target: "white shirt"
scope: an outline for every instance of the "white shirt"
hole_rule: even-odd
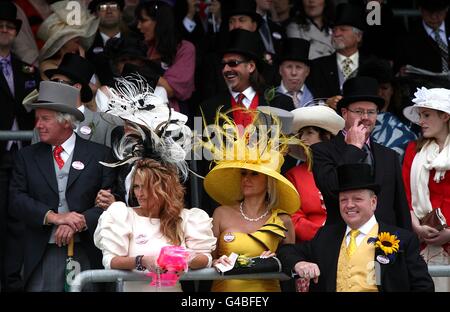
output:
[[[358,51],[349,57],[352,61],[352,64],[350,64],[351,71],[353,72],[358,68],[359,62],[359,51]],[[343,61],[348,58],[347,57],[341,54],[337,53],[336,52],[338,66],[341,72],[343,72]]]
[[[183,24],[186,30],[190,33],[194,30],[196,26],[196,22],[193,20],[192,20],[186,16],[183,20]]]
[[[66,162],[73,151],[75,146],[76,136],[74,132],[73,132],[71,136],[63,143],[61,145],[63,149],[62,153],[60,155],[64,162]],[[53,152],[56,146],[52,146],[52,152]]]
[[[107,41],[112,38],[119,38],[121,37],[121,33],[120,32],[113,36],[114,37],[109,37],[109,36],[101,32],[100,33],[101,37],[103,41],[103,45],[105,46]]]
[[[245,98],[243,99],[243,103],[246,108],[248,109],[250,106],[252,101],[256,94],[256,91],[251,87],[249,87],[242,92],[235,92],[230,90],[231,94],[237,103],[238,101],[238,96],[240,93],[244,94]]]
[[[360,244],[364,239],[370,232],[372,230],[373,226],[377,224],[377,221],[374,215],[373,215],[367,222],[358,229],[360,232],[358,236],[356,238],[356,245],[359,246]],[[350,231],[352,230],[348,225],[345,233],[346,237],[346,246],[348,246],[350,241]]]
[[[445,45],[447,45],[447,39],[445,27],[445,22],[442,22],[442,23],[439,28],[439,34],[441,38]],[[434,30],[430,27],[424,22],[422,21],[424,27],[428,35],[434,40],[435,40],[435,37]]]

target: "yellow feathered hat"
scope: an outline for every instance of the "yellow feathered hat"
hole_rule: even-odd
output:
[[[273,209],[281,209],[292,215],[300,208],[300,197],[296,189],[289,180],[279,173],[284,160],[283,154],[287,151],[287,144],[304,144],[299,140],[293,137],[287,137],[281,133],[281,125],[277,117],[272,115],[269,128],[264,121],[268,115],[257,111],[251,111],[256,115],[252,124],[244,128],[237,124],[227,115],[232,111],[225,113],[218,112],[214,126],[207,131],[207,140],[201,143],[204,149],[208,151],[216,165],[206,176],[204,182],[204,187],[207,193],[216,201],[223,205],[230,205],[238,203],[242,200],[241,183],[241,169],[246,169],[262,173],[275,179],[278,200]],[[215,136],[211,139],[213,132]],[[219,126],[220,122],[224,126]]]

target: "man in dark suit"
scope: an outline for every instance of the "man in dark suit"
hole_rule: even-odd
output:
[[[202,109],[208,124],[213,123],[218,108],[223,106],[223,111],[238,107],[244,107],[248,109],[255,109],[259,106],[272,106],[291,111],[293,106],[292,99],[288,96],[278,93],[273,90],[272,94],[266,91],[260,72],[264,64],[262,58],[264,52],[264,48],[258,34],[254,32],[247,31],[242,29],[235,29],[230,32],[229,41],[227,47],[222,54],[222,73],[229,90],[207,100],[200,105]],[[237,111],[232,113],[236,123],[245,126],[251,122],[251,117],[250,115]]]
[[[362,40],[364,25],[364,21],[361,15],[361,10],[359,6],[348,4],[340,4],[337,8],[336,20],[332,32],[332,43],[337,52],[311,61],[311,72],[306,82],[315,96],[322,98],[328,98],[342,93],[342,87],[344,82],[350,78],[356,76],[358,69],[360,65],[373,59],[374,57],[360,53],[359,48]]]
[[[11,1],[0,1],[0,100],[1,104],[0,123],[0,130],[29,130],[33,129],[34,123],[34,113],[26,111],[22,104],[23,98],[39,84],[39,72],[35,67],[23,62],[11,53],[13,44],[20,30],[22,22],[16,18],[17,12],[16,6]],[[0,235],[2,238],[0,242],[0,267],[2,286],[3,291],[7,289],[6,283],[4,258],[7,241],[6,234],[13,232],[16,226],[14,220],[8,217],[7,212],[9,191],[8,191],[15,154],[21,147],[29,144],[29,140],[23,142],[14,140],[8,141],[0,141]]]
[[[101,268],[101,253],[93,244],[92,236],[96,228],[98,218],[103,210],[95,206],[95,198],[98,190],[110,188],[115,180],[115,171],[101,165],[99,161],[111,161],[111,151],[105,146],[87,141],[77,136],[72,129],[76,120],[82,121],[85,117],[76,107],[79,92],[78,88],[55,82],[45,81],[40,84],[38,101],[29,106],[36,110],[36,127],[39,132],[40,142],[20,150],[17,155],[10,188],[11,198],[11,213],[24,224],[24,246],[16,246],[24,249],[23,282],[27,291],[63,291],[65,282],[65,262],[67,255],[67,246],[72,240],[74,244],[74,259],[79,263],[81,271],[89,269]]]
[[[345,120],[345,128],[335,137],[329,141],[312,145],[313,155],[313,172],[316,183],[324,198],[325,205],[327,209],[327,225],[342,221],[339,212],[338,198],[334,192],[338,185],[336,168],[340,165],[364,162],[370,164],[377,183],[381,186],[381,191],[378,197],[378,206],[375,214],[379,221],[407,229],[411,229],[411,218],[407,202],[402,179],[400,161],[397,153],[392,150],[374,142],[370,137],[376,123],[377,113],[384,105],[384,100],[377,95],[378,85],[375,79],[361,76],[349,79],[345,82],[343,90],[343,98],[337,103],[337,110]]]
[[[120,38],[124,36],[122,18],[122,14],[125,4],[124,0],[92,0],[88,7],[91,13],[96,15],[100,21],[98,30],[96,33],[93,43],[86,53],[86,58],[94,64],[97,75],[102,85],[109,85],[113,84],[113,79],[114,75],[111,66],[110,61],[105,53],[106,43],[113,38]]]
[[[256,12],[262,17],[261,25],[259,28],[259,32],[264,43],[267,52],[271,53],[272,57],[278,55],[281,53],[283,43],[286,38],[286,34],[284,28],[271,20],[270,14],[273,9],[273,2],[265,0],[256,0]]]
[[[281,245],[278,255],[283,264],[285,272],[289,274],[293,271],[302,278],[315,280],[310,285],[310,291],[335,292],[387,292],[434,291],[434,284],[428,272],[426,264],[421,256],[418,238],[414,233],[379,221],[374,215],[377,205],[377,195],[380,190],[380,186],[374,182],[369,164],[348,164],[338,167],[339,186],[335,191],[339,193],[340,213],[346,224],[326,225],[320,229],[312,241],[302,244]]]
[[[448,72],[449,66],[448,48],[449,44],[450,26],[446,21],[449,4],[448,0],[419,0],[418,3],[422,18],[417,25],[413,26],[402,45],[398,50],[397,60],[396,65],[397,69],[405,65],[409,65],[430,71],[439,73],[444,72]]]

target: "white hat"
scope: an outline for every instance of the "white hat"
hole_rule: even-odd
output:
[[[405,117],[414,123],[419,124],[419,119],[418,108],[427,108],[444,112],[450,115],[450,90],[442,88],[436,88],[428,89],[424,87],[417,89],[414,95],[416,97],[411,101],[416,104],[404,108],[403,113]]]
[[[83,48],[88,49],[92,43],[99,24],[100,20],[94,16],[90,14],[88,10],[79,2],[65,0],[56,2],[51,5],[51,8],[53,12],[41,25],[36,36],[45,42],[44,46],[41,48],[39,58],[41,61],[49,58],[61,49],[65,43],[77,37],[81,37],[81,44]],[[79,14],[74,13],[79,11]],[[75,5],[77,3],[81,6]]]
[[[318,106],[302,107],[298,108],[292,111],[294,118],[292,128],[292,133],[297,133],[301,129],[308,126],[313,126],[321,128],[328,131],[334,135],[344,128],[345,124],[345,120],[340,116],[331,108],[327,106],[321,105],[316,105]]]

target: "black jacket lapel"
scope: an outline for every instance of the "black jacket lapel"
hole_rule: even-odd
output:
[[[83,171],[83,170],[87,170],[87,167],[91,159],[91,155],[88,153],[88,149],[86,145],[87,142],[82,139],[77,135],[76,139],[75,146],[73,153],[72,162],[70,169],[69,174],[66,190],[68,190],[70,187],[77,179]],[[72,164],[77,161],[83,163],[83,167],[81,170],[75,169]]]
[[[41,143],[36,144],[42,144],[35,154],[35,158],[37,166],[41,171],[45,179],[53,191],[58,195],[58,189],[55,170],[52,153],[51,146],[47,144]]]

